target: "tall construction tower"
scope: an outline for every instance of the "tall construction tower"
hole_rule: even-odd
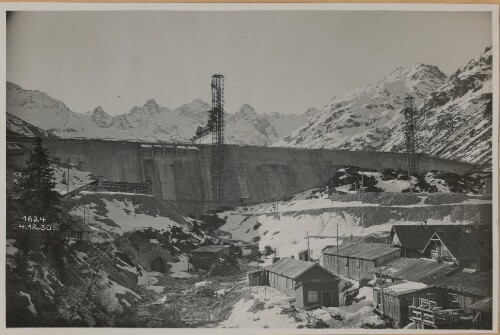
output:
[[[408,174],[410,186],[410,192],[412,192],[411,176],[416,170],[416,163],[415,140],[415,118],[414,97],[410,95],[407,95],[404,100],[404,111],[405,121],[404,125],[405,129],[406,149],[407,156]]]
[[[211,168],[212,190],[212,199],[220,204],[223,199],[223,179],[224,157],[223,147],[224,143],[224,76],[221,74],[216,74],[212,76],[211,88],[212,94],[212,109],[210,117],[212,121],[211,128],[212,136],[212,163]]]

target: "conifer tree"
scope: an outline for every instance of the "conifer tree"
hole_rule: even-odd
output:
[[[60,232],[54,230],[59,224],[60,220],[59,215],[61,211],[59,196],[55,191],[54,171],[51,165],[48,149],[43,149],[41,139],[37,138],[34,146],[27,161],[27,166],[22,172],[19,179],[18,186],[20,193],[20,198],[23,204],[23,212],[19,221],[26,227],[30,225],[34,226],[38,229],[19,229],[17,235],[16,244],[26,257],[33,251],[45,246],[50,246],[61,240]],[[50,225],[54,228],[50,231],[44,231],[40,230],[41,224]],[[22,220],[26,217],[30,217],[32,221],[30,223]],[[36,215],[38,222],[34,220]]]
[[[49,153],[48,149],[43,149],[41,139],[37,138],[34,146],[27,161],[27,166],[22,172],[18,185],[21,192],[21,198],[29,207],[30,215],[35,215],[39,217],[44,217],[48,220],[57,220],[56,214],[59,212],[59,199],[54,189],[55,185],[53,168],[51,167]]]

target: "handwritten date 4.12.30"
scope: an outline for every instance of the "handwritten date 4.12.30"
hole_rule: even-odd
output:
[[[22,218],[25,223],[21,223],[19,224],[19,228],[23,229],[36,230],[53,230],[53,227],[49,224],[45,224],[46,219],[45,217],[31,216],[23,216]]]

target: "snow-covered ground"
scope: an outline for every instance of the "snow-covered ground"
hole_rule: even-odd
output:
[[[128,201],[110,200],[102,198],[102,200],[105,204],[107,213],[104,216],[98,213],[97,205],[94,204],[89,206],[91,220],[90,224],[106,231],[120,234],[120,235],[127,231],[143,228],[151,228],[163,231],[170,229],[172,227],[181,227],[180,224],[166,217],[160,216],[154,216],[143,214],[136,214],[136,205]],[[114,225],[109,225],[98,220],[104,220],[108,219],[114,222]],[[75,215],[79,214],[75,208]]]
[[[170,275],[171,277],[182,278],[188,278],[192,277],[192,275],[184,271],[186,271],[188,267],[188,257],[185,255],[181,255],[179,258],[179,262],[171,263],[167,263],[171,265],[170,271]]]
[[[224,328],[296,328],[301,325],[304,326],[306,321],[298,322],[289,314],[281,314],[283,308],[289,307],[291,302],[295,299],[271,287],[264,288],[260,286],[258,294],[256,291],[256,287],[252,287],[252,292],[250,297],[244,298],[238,301],[234,306],[229,318],[217,326]],[[252,306],[260,302],[263,302],[263,306],[259,308],[252,308]]]
[[[283,257],[297,255],[299,251],[307,249],[309,235],[309,244],[313,258],[320,257],[322,249],[328,245],[337,245],[337,228],[338,226],[339,237],[364,236],[389,232],[393,224],[421,224],[421,221],[401,220],[390,219],[383,224],[364,226],[370,224],[371,216],[367,214],[367,209],[375,207],[386,207],[393,208],[397,212],[404,208],[429,207],[435,207],[440,206],[423,203],[428,195],[419,195],[420,203],[408,205],[381,206],[377,204],[358,201],[332,201],[327,197],[326,193],[320,194],[318,198],[312,199],[306,199],[313,191],[311,190],[297,195],[288,201],[280,201],[272,203],[265,203],[247,207],[240,207],[219,214],[220,217],[227,217],[226,224],[220,228],[232,234],[232,238],[247,241],[252,241],[257,237],[260,249],[268,245],[277,249],[277,255]],[[468,220],[458,221],[453,221],[450,216],[445,216],[441,219],[428,219],[426,224],[469,224]],[[458,205],[475,204],[491,204],[491,200],[476,199],[459,202]],[[319,212],[318,209],[326,209]]]
[[[68,169],[52,163],[52,168],[54,169],[55,189],[57,192],[63,195],[67,193],[68,189],[68,184],[67,186],[68,178],[69,173],[69,192],[88,184],[95,180],[94,176],[89,172],[77,170],[73,165],[68,171]]]

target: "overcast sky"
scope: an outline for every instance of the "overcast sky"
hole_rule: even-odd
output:
[[[9,15],[7,23],[7,80],[20,85],[24,88],[43,91],[65,103],[72,111],[85,112],[100,106],[110,114],[122,114],[153,97],[161,106],[174,108],[198,98],[210,102],[210,76],[215,73],[222,73],[226,76],[225,91],[226,111],[235,113],[244,102],[251,105],[259,112],[303,113],[308,107],[323,107],[335,95],[379,80],[399,66],[405,67],[420,63],[437,65],[443,72],[450,74],[469,60],[478,56],[491,43],[491,12],[336,12],[332,11],[204,12],[144,12],[16,12]]]

